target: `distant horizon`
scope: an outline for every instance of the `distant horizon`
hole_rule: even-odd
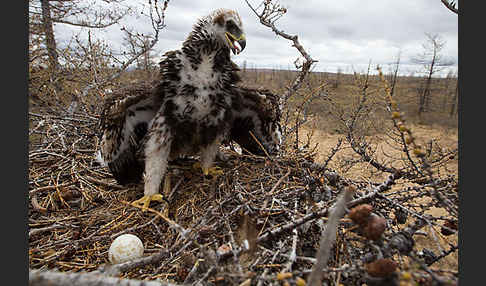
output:
[[[362,74],[366,73],[368,69],[368,64],[347,65],[343,65],[333,66],[328,66],[328,69],[324,69],[311,68],[311,72],[338,73],[339,69],[341,73],[346,74],[352,74],[355,72]],[[399,64],[398,76],[409,76],[413,74],[418,77],[420,73],[424,74],[425,70],[423,68],[421,71],[417,65],[411,64]],[[295,71],[297,72],[301,70],[294,68],[290,68],[290,64],[287,68],[280,65],[269,66],[267,65],[253,65],[247,62],[247,69],[274,70],[291,71]],[[438,71],[434,74],[434,77],[446,77],[450,71],[457,76],[458,72],[457,66],[452,66],[444,67],[442,70]],[[386,75],[390,70],[395,69],[395,63],[384,65],[380,64],[381,69]],[[370,74],[378,74],[377,68],[377,64],[371,63],[370,70]],[[240,62],[235,61],[241,69],[243,65]]]
[[[315,65],[311,67],[311,72],[332,73],[337,73],[339,69],[342,74],[352,74],[355,72],[362,74],[366,73],[368,69],[368,64],[350,65],[346,66],[344,65],[333,66],[329,66],[327,70],[317,69]],[[269,70],[290,71],[295,72],[299,72],[300,70],[287,65],[287,67],[278,64],[274,65],[266,65],[262,64],[258,65],[254,63],[246,61],[246,69]],[[417,77],[425,75],[423,67],[421,74],[417,64],[412,64],[400,63],[398,73],[399,76],[411,76],[411,74]],[[444,78],[452,71],[453,76],[458,76],[458,68],[456,64],[451,66],[445,67],[441,70],[435,73],[433,77]],[[390,71],[395,69],[395,63],[380,65],[384,74],[388,74]],[[371,62],[370,71],[370,75],[378,75],[377,66],[378,65]],[[240,69],[243,69],[243,61],[232,60],[238,65]],[[133,69],[133,65],[131,65],[129,69]],[[158,61],[154,61],[154,63],[158,63]],[[360,69],[356,68],[358,65]]]
[[[292,69],[280,67],[276,67],[261,66],[251,65],[247,63],[246,69],[249,70],[282,71],[301,72],[297,69]],[[438,72],[431,77],[436,78],[446,78],[451,70],[454,77],[458,77],[457,67],[452,66]],[[412,71],[407,73],[400,70],[401,64],[399,68],[398,76],[403,77],[422,77],[426,74],[421,74],[416,71]],[[381,66],[384,74],[389,74],[392,70],[390,69],[395,67],[391,64],[385,66]],[[327,71],[311,70],[310,73],[326,73],[335,74],[338,72],[336,68],[336,71],[332,71],[328,70]],[[345,69],[341,69],[340,73],[350,75],[354,73],[351,68]],[[377,75],[376,65],[372,64],[370,68],[370,75]],[[137,69],[136,64],[131,64],[127,69],[127,71],[132,71]],[[361,74],[366,73],[368,67],[364,70],[357,70],[355,71]],[[243,70],[243,66],[244,65],[237,63],[240,69]]]
[[[365,74],[368,68],[368,65],[361,65],[362,69],[353,69],[354,65],[351,65],[344,68],[342,66],[338,66],[335,70],[316,70],[315,68],[311,68],[311,73],[328,73],[335,74],[339,72],[350,75],[356,72],[361,74]],[[281,65],[275,65],[271,66],[267,65],[261,65],[259,66],[255,64],[247,62],[246,70],[264,70],[273,71],[271,70],[284,71],[299,72],[300,70],[295,68],[291,69],[289,64],[286,68]],[[421,77],[425,75],[424,71],[421,73],[417,70],[410,70],[410,66],[415,67],[414,65],[400,64],[398,76],[407,77],[411,76],[416,77]],[[454,77],[458,77],[457,66],[449,66],[435,73],[432,77],[435,78],[445,78],[451,73]],[[381,65],[382,70],[386,75],[395,70],[395,64],[388,64],[384,66]],[[377,64],[371,64],[370,69],[370,75],[377,75],[378,73],[376,68]],[[133,63],[127,67],[126,71],[132,71],[137,69],[137,63]],[[34,66],[40,66],[45,69],[48,69],[47,65],[43,63],[39,64],[33,63]],[[243,64],[239,62],[235,61],[239,68],[243,70]],[[158,61],[151,62],[156,66],[157,66]],[[404,71],[404,66],[409,66],[407,70]],[[122,64],[118,64],[114,67],[120,67]]]

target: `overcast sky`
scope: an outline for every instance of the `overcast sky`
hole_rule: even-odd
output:
[[[331,1],[327,0],[281,0],[280,3],[289,10],[277,23],[278,28],[290,34],[297,34],[301,43],[314,60],[318,60],[313,70],[334,72],[339,68],[345,72],[364,72],[371,60],[373,68],[379,63],[386,72],[396,60],[397,54],[401,53],[401,73],[408,75],[413,72],[420,70],[420,66],[414,65],[411,59],[422,51],[422,45],[426,39],[425,33],[438,34],[447,42],[441,53],[445,58],[455,61],[454,66],[445,68],[442,73],[446,74],[451,69],[457,71],[458,55],[458,16],[444,7],[440,0],[372,0],[368,1],[350,0]],[[239,55],[233,56],[233,60],[240,65],[246,60],[248,67],[294,69],[293,63],[300,54],[291,46],[291,42],[277,36],[268,28],[260,24],[244,0],[227,0],[223,1],[211,0],[200,1],[188,0],[171,0],[166,13],[166,25],[155,48],[155,53],[161,55],[166,51],[180,48],[182,43],[199,17],[206,15],[218,8],[228,8],[237,10],[242,18],[247,40],[246,49]],[[123,36],[118,25],[95,33],[116,51],[123,51],[122,40]],[[134,27],[140,32],[151,33],[149,22],[144,17],[125,19],[124,24]],[[79,29],[57,23],[55,29],[57,40],[61,43],[67,41],[73,33]],[[134,0],[132,4],[140,3],[139,9],[148,12],[144,5],[148,0]],[[256,7],[261,1],[250,1]]]

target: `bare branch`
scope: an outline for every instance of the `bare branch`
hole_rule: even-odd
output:
[[[267,231],[260,236],[257,240],[258,243],[265,241],[274,237],[286,231],[291,230],[305,223],[314,219],[322,217],[328,214],[328,208],[313,212],[299,219],[294,220],[294,221],[277,228],[276,229]]]
[[[274,3],[270,1],[263,1],[263,11],[259,14],[255,8],[246,0],[245,1],[246,3],[259,19],[261,24],[272,29],[277,35],[286,39],[292,41],[293,45],[305,59],[305,62],[296,68],[302,69],[301,70],[298,75],[289,86],[280,101],[281,102],[282,110],[287,106],[289,98],[300,88],[305,78],[308,74],[313,63],[318,62],[312,59],[311,57],[300,43],[297,35],[291,35],[282,31],[275,26],[275,22],[287,12],[286,8],[281,7],[278,3]],[[284,124],[284,136],[287,132],[287,128]],[[287,109],[286,119],[288,119],[289,115],[289,109]]]
[[[176,286],[177,284],[154,281],[149,281],[126,279],[115,277],[108,277],[100,274],[86,273],[66,273],[55,271],[51,271],[29,270],[29,286],[58,286],[71,285],[94,286],[160,286]]]
[[[441,0],[442,3],[451,11],[456,14],[458,14],[458,9],[456,7],[456,3],[455,5],[454,1],[445,0]]]
[[[308,280],[309,281],[309,285],[314,286],[322,285],[322,280],[323,270],[326,265],[329,258],[330,253],[331,249],[335,241],[338,224],[341,217],[345,214],[346,208],[347,203],[351,200],[353,196],[355,191],[355,187],[347,187],[343,193],[332,208],[330,212],[329,218],[326,224],[324,229],[321,234],[320,245],[319,250],[316,256],[317,262],[313,265],[313,270]]]
[[[140,258],[132,261],[128,261],[120,264],[112,265],[106,267],[100,271],[106,273],[111,276],[117,276],[121,273],[129,271],[133,269],[145,266],[151,264],[155,264],[166,258],[170,256],[170,252],[166,249],[162,249],[162,250],[152,255],[145,257]]]
[[[168,6],[169,0],[165,0],[162,9],[151,2],[151,10],[154,9],[157,11],[158,18],[154,18],[151,13],[151,18],[152,24],[154,28],[154,33],[153,38],[148,45],[147,45],[134,55],[121,66],[117,72],[106,78],[99,83],[94,82],[84,87],[80,94],[76,95],[77,100],[73,101],[68,109],[68,114],[72,115],[77,108],[79,98],[83,98],[93,89],[102,87],[108,83],[119,77],[127,68],[141,56],[143,55],[153,48],[158,41],[160,32],[165,26],[165,12]]]
[[[53,22],[58,23],[65,24],[73,26],[99,29],[106,28],[115,24],[116,24],[124,17],[128,14],[128,11],[124,12],[126,13],[120,15],[115,18],[110,20],[110,22],[104,23],[99,23],[93,24],[85,21],[75,22],[64,19],[59,19],[53,20]]]

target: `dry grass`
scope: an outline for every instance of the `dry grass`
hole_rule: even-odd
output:
[[[370,181],[380,181],[385,179],[385,174],[378,172],[366,163],[358,163],[349,168],[347,162],[357,160],[357,156],[350,146],[343,146],[343,148],[336,153],[335,159],[329,163],[329,166],[344,176],[355,180]],[[458,134],[456,129],[446,127],[434,126],[413,125],[411,128],[419,141],[424,142],[431,140],[436,140],[446,148],[454,149],[458,147]],[[317,149],[316,162],[323,163],[328,157],[330,152],[337,144],[339,140],[343,138],[343,135],[337,134],[333,134],[320,130],[314,130],[311,144],[318,144]],[[390,157],[399,157],[402,152],[391,146],[382,138],[382,134],[378,135],[370,136],[366,139],[376,144],[377,154],[377,158],[381,161],[385,160]],[[458,271],[458,253],[456,252],[437,263],[438,268]],[[437,245],[428,236],[417,236],[416,241],[418,249],[428,248],[437,251]],[[444,174],[448,174],[458,176],[458,159],[451,161],[439,170]],[[439,236],[438,238],[441,242],[442,247],[447,249],[450,242],[456,246],[458,242],[458,234],[449,237]],[[431,208],[427,213],[435,217],[443,216],[447,216],[446,211],[442,208]],[[395,191],[407,185],[407,183],[395,185],[390,191]],[[415,201],[421,203],[429,202],[430,198],[420,198]],[[307,127],[303,131],[304,138],[309,133],[311,128]],[[431,231],[427,230],[429,236],[433,235]],[[441,230],[436,228],[436,233]]]
[[[330,162],[329,166],[342,174],[354,179],[366,179],[374,181],[384,179],[384,174],[373,172],[373,169],[368,168],[365,163],[358,164],[348,169],[345,161],[357,160],[357,156],[350,146],[343,145],[343,148],[336,153],[336,160]],[[458,133],[456,129],[438,126],[412,125],[411,128],[419,142],[425,143],[433,140],[439,143],[445,148],[453,149],[458,147]],[[328,157],[330,152],[337,144],[340,139],[344,139],[344,135],[340,134],[330,133],[316,128],[313,132],[311,143],[312,147],[317,143],[317,152],[316,161],[323,163]],[[367,140],[374,143],[374,147],[377,151],[377,158],[381,161],[385,161],[391,157],[395,158],[400,157],[402,150],[399,150],[388,142],[383,134],[374,134],[376,135],[366,137]],[[440,170],[458,177],[458,163],[457,159],[450,162]],[[302,136],[305,138],[315,124],[310,124],[304,127]]]

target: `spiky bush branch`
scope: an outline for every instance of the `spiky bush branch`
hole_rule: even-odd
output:
[[[288,102],[289,100],[303,84],[304,80],[310,71],[312,64],[318,61],[312,59],[311,57],[298,40],[298,36],[289,34],[280,29],[275,26],[276,22],[287,12],[287,9],[283,7],[276,1],[270,1],[266,0],[261,2],[257,8],[255,8],[246,0],[244,0],[258,18],[261,24],[272,29],[275,34],[285,39],[292,41],[292,45],[297,49],[305,61],[301,64],[298,64],[296,59],[296,68],[301,70],[293,80],[284,93],[280,98],[282,109],[286,111],[284,119],[284,136],[286,137],[289,132],[287,127],[290,117],[290,108],[288,108]],[[298,126],[294,129],[297,130]],[[262,10],[259,13],[258,10]]]

